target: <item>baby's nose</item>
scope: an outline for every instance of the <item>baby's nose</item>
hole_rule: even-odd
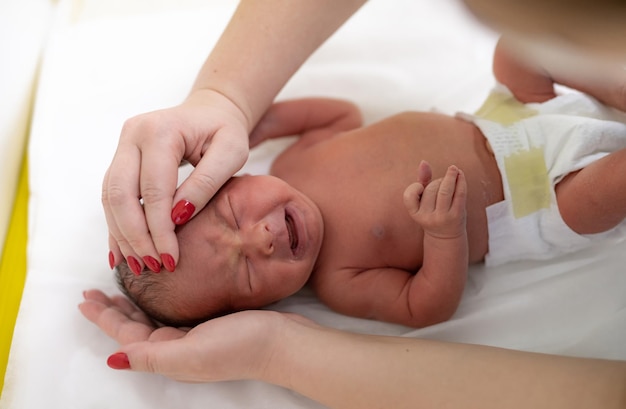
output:
[[[270,230],[268,225],[264,223],[258,223],[249,230],[245,238],[245,244],[249,249],[251,251],[257,252],[263,255],[268,256],[272,255],[274,251],[274,236]]]

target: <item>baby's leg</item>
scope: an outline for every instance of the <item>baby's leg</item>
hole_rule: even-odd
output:
[[[567,175],[556,187],[556,194],[558,206],[565,223],[573,230],[580,234],[592,234],[606,231],[618,225],[626,216],[626,149],[622,149],[607,156],[574,173]]]

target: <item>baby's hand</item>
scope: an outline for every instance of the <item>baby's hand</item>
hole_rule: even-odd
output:
[[[450,166],[443,178],[430,181],[430,176],[426,177],[424,175],[430,175],[430,165],[422,161],[418,174],[419,181],[408,186],[404,193],[404,202],[410,215],[423,229],[425,234],[438,238],[455,238],[464,233],[466,228],[466,208],[467,186],[464,173],[455,166]]]

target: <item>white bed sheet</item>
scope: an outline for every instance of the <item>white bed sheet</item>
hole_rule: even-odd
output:
[[[75,2],[62,0],[45,56],[29,148],[31,185],[28,274],[0,405],[1,409],[78,408],[321,408],[318,404],[282,388],[253,381],[190,385],[153,375],[113,371],[104,364],[107,357],[117,346],[77,312],[83,289],[98,287],[110,292],[117,291],[107,264],[107,231],[99,200],[101,179],[115,149],[122,122],[134,114],[175,104],[185,96],[199,67],[235,8],[234,0],[217,0],[198,6],[167,10],[112,14],[82,20],[76,17]],[[275,309],[300,313],[323,324],[352,331],[450,340],[569,355],[626,359],[626,273],[626,242],[602,244],[566,258],[545,262],[524,262],[489,270],[479,266],[473,267],[460,309],[449,322],[420,330],[342,316],[328,310],[307,290],[275,305]],[[363,108],[367,123],[402,110],[472,111],[479,106],[493,83],[490,70],[495,34],[474,23],[456,1],[404,0],[372,0],[311,58],[280,94],[280,98],[316,95],[350,98]],[[245,171],[264,172],[276,151],[285,145],[280,142],[262,146],[252,154]]]
[[[0,258],[9,222],[14,200],[20,166],[25,148],[33,99],[32,95],[40,56],[51,19],[53,6],[49,0],[34,0],[8,1],[0,1],[0,65]]]

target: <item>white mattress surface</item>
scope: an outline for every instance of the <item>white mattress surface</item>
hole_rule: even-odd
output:
[[[3,246],[14,200],[20,166],[26,144],[36,76],[41,51],[46,40],[47,31],[52,19],[53,6],[49,0],[25,0],[17,1],[5,0],[0,3],[0,64],[0,253]]]
[[[107,230],[100,202],[100,182],[116,147],[123,120],[138,113],[173,105],[184,98],[201,64],[224,27],[237,2],[230,0],[215,0],[202,5],[183,3],[178,7],[141,8],[135,0],[132,12],[102,12],[82,1],[91,17],[81,19],[73,0],[62,1],[46,51],[29,147],[31,196],[30,201],[28,274],[0,405],[1,409],[80,408],[322,408],[316,403],[284,389],[254,381],[186,385],[159,376],[110,370],[104,361],[118,346],[78,313],[83,289],[98,287],[110,293],[117,291],[107,261]],[[569,355],[626,359],[626,241],[605,243],[565,258],[544,262],[523,262],[489,270],[477,265],[471,268],[469,281],[459,310],[450,321],[420,330],[342,316],[328,310],[305,290],[271,308],[300,313],[326,325],[353,331],[458,341]],[[402,0],[372,0],[312,57],[280,93],[280,98],[320,95],[350,98],[363,108],[367,123],[403,110],[473,111],[479,106],[493,84],[490,62],[496,35],[474,23],[456,1]],[[285,142],[262,146],[254,152],[245,171],[265,172],[272,158]]]

